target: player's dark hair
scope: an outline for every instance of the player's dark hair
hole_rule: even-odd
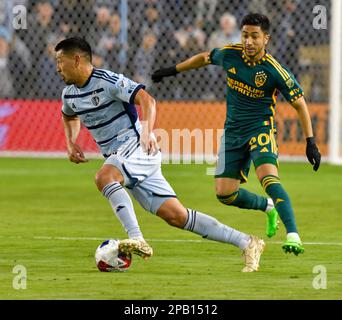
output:
[[[270,21],[267,16],[257,13],[252,13],[243,17],[241,24],[241,30],[244,25],[248,25],[259,26],[263,32],[268,33],[270,32]]]
[[[92,61],[92,52],[91,47],[88,42],[84,39],[79,37],[70,37],[72,38],[68,38],[61,41],[56,45],[55,50],[56,52],[60,50],[61,50],[66,53],[72,53],[70,52],[80,51],[88,56],[89,61]]]

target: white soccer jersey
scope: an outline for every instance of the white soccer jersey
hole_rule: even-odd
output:
[[[82,124],[88,129],[104,156],[108,156],[114,152],[127,140],[135,136],[139,140],[141,130],[141,126],[134,103],[135,96],[139,89],[144,88],[144,86],[133,81],[119,74],[106,70],[94,68],[90,77],[83,87],[80,88],[75,85],[70,85],[65,87],[62,93],[62,102],[63,100],[62,112],[68,116],[78,116]]]

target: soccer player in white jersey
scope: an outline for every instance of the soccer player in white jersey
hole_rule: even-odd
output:
[[[137,254],[145,259],[153,255],[153,250],[144,239],[137,220],[130,196],[127,191],[135,198],[144,209],[160,217],[172,226],[194,232],[204,238],[234,245],[242,250],[245,263],[243,272],[258,271],[260,257],[264,249],[264,241],[255,236],[246,234],[221,223],[214,218],[198,211],[185,208],[179,201],[173,189],[162,175],[161,168],[161,155],[153,130],[156,114],[156,101],[144,90],[144,86],[111,71],[93,68],[91,46],[83,39],[74,37],[60,41],[55,48],[57,70],[66,84],[62,94],[62,115],[69,159],[76,164],[87,162],[81,146],[76,143],[81,123],[89,130],[106,160],[94,178],[98,189],[108,200],[114,212],[128,235],[128,239],[120,240],[120,250]],[[139,105],[142,111],[141,122],[138,117],[135,105]]]

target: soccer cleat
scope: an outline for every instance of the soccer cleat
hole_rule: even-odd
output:
[[[133,239],[129,239],[121,240],[119,246],[119,251],[123,252],[123,253],[127,254],[129,253],[138,255],[144,259],[146,260],[147,259],[153,255],[153,250],[148,244],[145,240],[138,238],[131,238]]]
[[[284,243],[282,246],[283,251],[286,253],[294,253],[296,256],[301,253],[304,253],[304,248],[301,241],[300,240],[289,237]]]
[[[247,248],[243,251],[243,255],[245,264],[245,267],[240,271],[245,272],[251,272],[258,271],[259,267],[259,263],[262,252],[263,253],[265,246],[265,244],[263,240],[255,236],[251,236],[251,240],[250,243]]]
[[[274,208],[265,214],[267,214],[266,230],[266,234],[269,238],[273,237],[276,233],[277,229],[279,228],[278,213],[276,209],[277,208]]]

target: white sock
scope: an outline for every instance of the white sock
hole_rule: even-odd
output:
[[[124,188],[118,182],[114,182],[107,185],[103,188],[102,193],[109,201],[114,212],[122,224],[129,238],[135,238],[137,237],[143,239],[143,236],[140,230],[136,216],[134,211],[133,204],[130,197]]]
[[[289,232],[291,233],[287,233],[287,241],[289,238],[294,239],[297,241],[301,241],[300,238],[299,234],[295,232]]]
[[[221,223],[219,221],[212,217],[197,211],[191,209],[187,209],[188,214],[188,218],[186,223],[184,229],[195,233],[200,235],[204,238],[220,242],[229,243],[234,245],[238,247],[243,250],[249,245],[250,241],[250,236]]]
[[[269,212],[275,207],[272,199],[271,198],[267,198],[267,206],[265,212],[267,213]]]

